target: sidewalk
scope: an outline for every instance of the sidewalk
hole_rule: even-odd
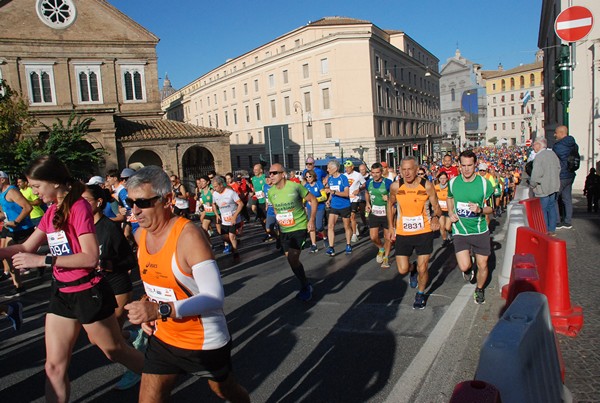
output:
[[[574,206],[573,229],[557,229],[558,237],[565,240],[567,244],[569,271],[569,284],[572,304],[579,305],[583,308],[584,318],[584,324],[582,330],[577,337],[573,338],[559,335],[559,342],[566,369],[565,383],[573,395],[573,402],[600,402],[600,263],[600,214],[587,213],[586,199],[580,193],[574,196]]]

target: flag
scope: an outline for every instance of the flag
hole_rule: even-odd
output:
[[[531,98],[531,92],[529,91],[527,91],[523,99],[523,106],[526,106],[528,102]]]

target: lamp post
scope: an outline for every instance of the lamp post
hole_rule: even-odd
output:
[[[311,147],[312,157],[315,158],[314,143],[314,133],[313,135],[311,131]],[[307,116],[307,125],[306,123],[307,128],[311,128],[312,126],[312,121],[310,113]]]
[[[298,109],[300,112],[301,116],[302,136],[302,145],[303,161],[306,161],[305,137],[304,123],[303,110],[302,105],[299,101],[295,101],[293,105],[294,107],[295,113],[298,113]],[[314,154],[314,149],[313,151],[313,156]]]

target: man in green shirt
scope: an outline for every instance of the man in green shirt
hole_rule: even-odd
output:
[[[268,192],[268,199],[273,206],[280,229],[280,237],[282,248],[295,275],[301,283],[301,288],[296,297],[303,301],[309,301],[312,297],[313,288],[306,277],[303,265],[300,261],[300,254],[306,240],[307,232],[315,230],[315,220],[318,204],[316,198],[301,184],[286,180],[284,169],[281,164],[274,164],[270,167],[269,174],[272,185]],[[310,204],[311,218],[307,217],[304,207],[303,199]]]
[[[469,251],[473,249],[477,266],[477,283],[473,298],[477,304],[485,303],[484,288],[488,274],[488,259],[491,252],[490,235],[485,216],[494,212],[489,202],[494,190],[492,184],[486,179],[475,172],[477,157],[472,150],[466,150],[459,155],[461,174],[450,181],[449,186],[447,203],[450,221],[453,223],[454,245],[456,257],[460,269],[463,273],[465,280],[472,281],[475,276]]]

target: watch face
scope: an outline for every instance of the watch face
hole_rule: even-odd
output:
[[[170,314],[171,310],[171,309],[170,305],[166,304],[160,304],[159,307],[159,313],[162,315],[167,316]]]

